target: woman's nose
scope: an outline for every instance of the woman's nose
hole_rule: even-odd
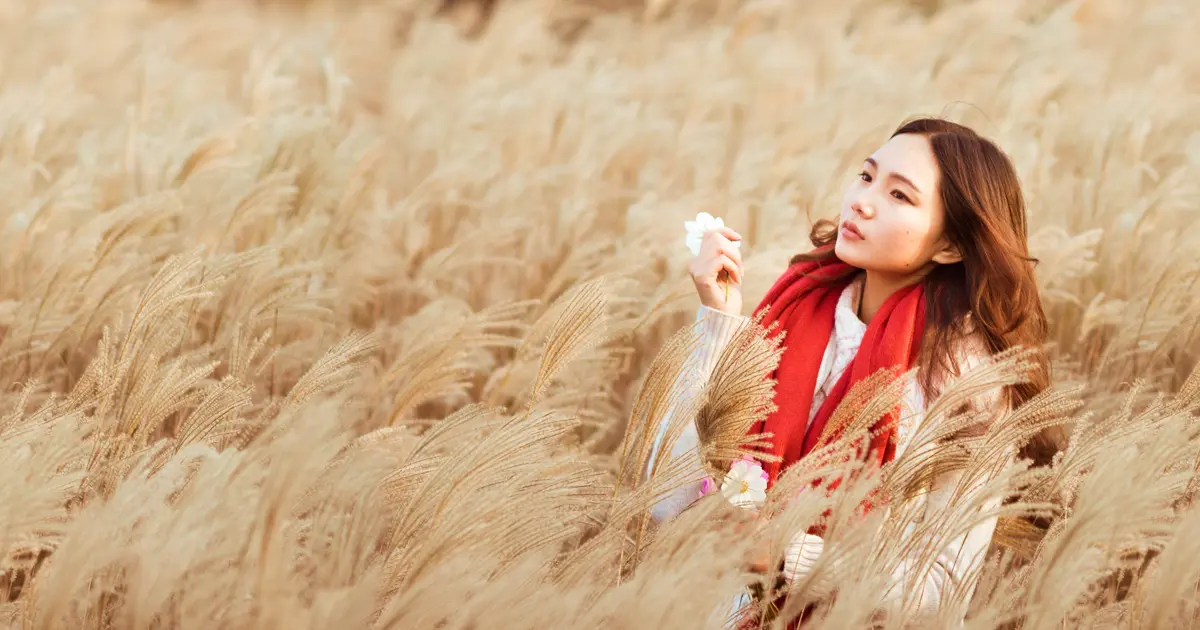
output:
[[[875,211],[872,205],[861,199],[852,203],[852,209],[861,216],[866,219],[872,219],[875,215]]]

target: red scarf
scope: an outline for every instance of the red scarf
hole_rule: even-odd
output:
[[[776,382],[773,401],[777,409],[750,429],[752,433],[768,432],[773,433],[771,453],[781,457],[782,461],[763,464],[772,486],[781,472],[810,453],[820,443],[837,439],[841,433],[836,426],[823,436],[834,413],[849,390],[858,382],[885,368],[910,369],[919,354],[925,323],[925,299],[923,287],[919,284],[897,291],[887,299],[868,325],[856,356],[836,383],[810,423],[808,419],[825,350],[834,329],[836,307],[842,293],[858,271],[834,257],[824,261],[794,263],[781,275],[756,309],[756,314],[765,310],[762,323],[773,337],[785,331],[784,350],[778,366],[771,376]],[[881,466],[894,458],[897,409],[893,409],[872,427],[872,439],[864,455],[869,465]],[[747,614],[738,625],[739,630],[761,627],[758,614]],[[808,613],[788,624],[789,630],[801,628]],[[809,528],[810,534],[823,535],[823,526]],[[787,595],[779,595],[774,604],[782,608]],[[869,511],[872,502],[869,498],[861,508]],[[830,491],[838,485],[838,479],[828,485]]]
[[[777,409],[750,431],[773,433],[771,453],[781,457],[782,461],[763,464],[771,486],[785,468],[806,456],[816,446],[843,397],[856,383],[884,368],[911,369],[919,353],[925,322],[925,296],[921,283],[897,291],[887,299],[868,325],[857,354],[829,394],[810,424],[808,420],[824,353],[834,329],[835,311],[841,293],[853,279],[856,269],[834,258],[824,261],[794,263],[781,275],[756,309],[755,314],[765,309],[762,325],[768,328],[777,324],[770,336],[786,331],[784,350],[772,377],[776,382],[773,401]],[[897,407],[872,426],[873,437],[866,452],[867,463],[880,466],[894,458]],[[834,428],[825,440],[837,439],[839,431]]]

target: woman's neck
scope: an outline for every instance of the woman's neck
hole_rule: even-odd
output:
[[[860,296],[857,314],[861,321],[868,324],[890,296],[897,291],[912,285],[922,280],[926,273],[920,273],[903,276],[869,271],[866,271]]]

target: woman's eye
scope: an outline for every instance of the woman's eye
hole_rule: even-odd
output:
[[[864,171],[859,174],[859,178],[863,181],[868,183],[872,181],[871,176],[865,171]]]
[[[910,203],[909,198],[903,193],[899,191],[893,191],[892,194],[893,197],[901,201],[906,203]]]

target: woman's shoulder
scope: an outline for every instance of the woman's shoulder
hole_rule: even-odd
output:
[[[972,320],[971,316],[967,314],[957,332],[946,340],[946,346],[940,351],[941,357],[932,357],[934,363],[927,368],[934,371],[930,375],[929,394],[933,397],[939,397],[949,388],[953,388],[955,382],[992,363],[996,357],[987,337]],[[973,406],[994,407],[1002,398],[1003,385],[987,389],[972,399]]]
[[[951,348],[957,368],[957,374],[953,377],[961,378],[969,375],[977,370],[989,365],[995,360],[995,354],[987,336],[978,327],[969,313],[965,318],[961,333],[954,338]],[[978,410],[990,409],[998,411],[1004,398],[1004,385],[996,384],[985,389],[973,397],[969,404]]]
[[[960,333],[952,338],[951,350],[960,369],[960,374],[966,373],[967,370],[974,369],[991,362],[994,356],[986,335],[978,328],[971,314],[966,314]]]

